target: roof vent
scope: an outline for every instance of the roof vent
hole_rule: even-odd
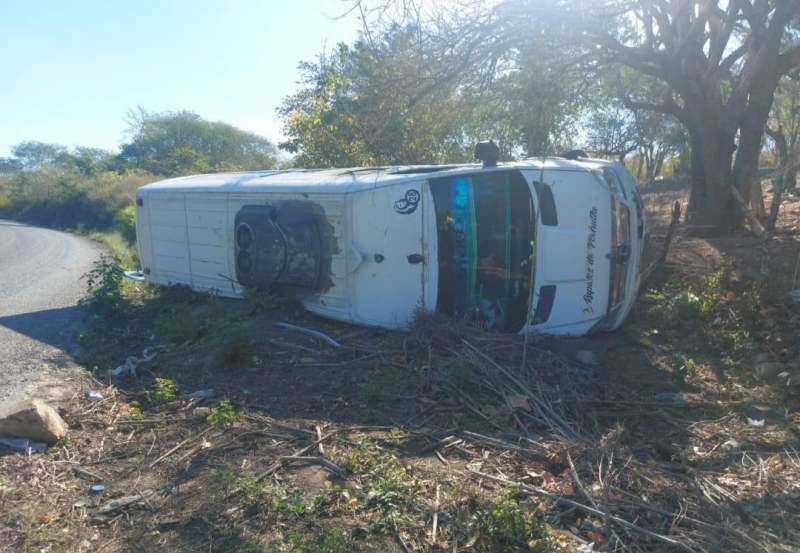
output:
[[[496,167],[499,157],[499,148],[494,141],[484,141],[476,144],[474,152],[474,157],[483,162],[483,167]]]

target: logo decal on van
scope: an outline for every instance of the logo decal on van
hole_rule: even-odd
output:
[[[411,189],[405,192],[405,196],[394,203],[394,208],[396,212],[405,215],[414,213],[418,206],[421,196],[419,190]]]
[[[586,267],[586,291],[583,297],[585,304],[592,304],[594,297],[593,285],[594,271],[594,250],[596,247],[597,225],[597,219],[598,211],[596,207],[592,207],[589,213],[590,217],[589,230],[589,234],[587,240]]]

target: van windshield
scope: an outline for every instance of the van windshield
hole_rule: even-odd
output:
[[[508,331],[519,331],[525,323],[530,295],[535,234],[535,218],[533,200],[527,183],[519,171],[498,171],[434,179],[430,180],[435,206],[437,225],[439,274],[438,283],[437,311],[449,315],[476,317],[485,327]]]

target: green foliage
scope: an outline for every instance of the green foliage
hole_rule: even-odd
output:
[[[481,137],[491,137],[498,141],[505,156],[509,156],[514,144],[519,143],[514,130],[509,132],[504,103],[487,101],[485,97],[460,89],[456,80],[439,80],[434,76],[448,73],[451,61],[445,57],[434,57],[417,46],[417,28],[392,26],[371,43],[363,39],[350,46],[340,43],[332,54],[320,56],[317,62],[300,64],[303,89],[286,99],[278,111],[284,122],[284,132],[289,138],[279,147],[297,155],[295,165],[311,167],[346,167],[387,164],[461,162],[471,160],[474,143]]]
[[[135,267],[138,262],[138,255],[133,245],[129,242],[118,232],[97,231],[88,233],[89,238],[102,244],[110,250],[112,256],[116,257],[120,262],[120,266],[125,269],[130,269]],[[125,280],[122,285],[129,284]]]
[[[724,276],[722,272],[715,272],[705,277],[699,286],[684,287],[680,283],[672,282],[660,289],[647,291],[646,298],[650,304],[648,310],[649,315],[663,324],[667,327],[676,328],[686,324],[686,331],[691,331],[693,326],[708,319],[718,311],[724,302],[724,298],[722,282]]]
[[[410,472],[391,454],[371,440],[363,440],[353,449],[348,452],[341,461],[343,468],[357,476],[366,494],[364,507],[373,528],[378,531],[389,531],[395,528],[404,511],[413,508],[419,484]]]
[[[220,475],[228,488],[239,497],[243,505],[248,511],[266,516],[269,520],[286,522],[309,516],[313,516],[315,508],[314,502],[305,499],[302,490],[285,485],[261,481],[249,476],[239,477],[224,473]]]
[[[118,217],[119,212],[132,205],[135,188],[155,180],[155,176],[139,172],[96,172],[89,176],[83,174],[76,169],[53,164],[36,170],[20,172],[0,180],[0,206],[3,216],[21,219],[34,224],[57,228],[93,230],[107,230],[115,226],[127,240],[132,242],[134,234],[131,230],[129,210]]]
[[[543,521],[535,519],[528,514],[524,512],[514,495],[509,493],[503,496],[495,503],[481,506],[477,508],[473,517],[473,525],[480,531],[483,548],[487,551],[498,551],[511,552],[554,551],[556,547],[556,542],[550,535],[549,529]]]
[[[218,426],[228,427],[243,420],[243,414],[235,410],[231,404],[229,399],[224,399],[211,409],[210,413],[207,417],[207,421]]]
[[[155,113],[140,109],[129,114],[130,124],[130,141],[121,147],[120,160],[127,167],[169,176],[217,171],[270,169],[276,165],[276,151],[271,142],[260,136],[244,131],[226,123],[206,121],[196,114],[186,111]]]
[[[136,230],[135,225],[136,209],[134,205],[129,205],[117,211],[113,216],[111,225],[114,230],[127,240],[128,243],[133,244],[136,239]]]
[[[128,408],[132,418],[137,419],[143,419],[143,414],[140,403],[137,401],[132,401],[128,404]]]
[[[27,141],[18,144],[12,148],[12,153],[23,169],[38,169],[47,164],[55,162],[61,156],[67,153],[67,149],[63,146],[35,141]]]
[[[153,383],[148,390],[144,391],[148,400],[153,403],[165,403],[175,401],[178,397],[178,386],[173,379],[156,377]]]
[[[104,255],[94,263],[93,268],[82,277],[86,281],[88,295],[81,301],[95,314],[107,317],[120,316],[129,306],[123,290],[124,275],[119,258],[112,256]]]

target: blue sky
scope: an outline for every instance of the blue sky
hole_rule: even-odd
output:
[[[348,8],[342,0],[217,0],[135,0],[78,0],[72,1],[0,0],[0,156],[8,155],[11,146],[25,140],[38,140],[71,146],[82,145],[116,149],[124,137],[126,112],[137,106],[154,111],[189,109],[208,119],[224,121],[275,140],[281,139],[281,125],[274,111],[283,98],[296,90],[297,64],[342,41],[355,40],[361,24],[355,16],[334,20]]]

